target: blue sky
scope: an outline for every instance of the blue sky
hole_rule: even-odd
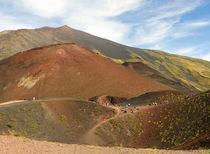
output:
[[[105,38],[127,45],[135,47],[160,50],[176,54],[177,54],[204,59],[210,61],[210,0],[122,0],[43,0],[0,0],[0,31],[7,30],[25,28],[36,28],[45,26],[58,27],[64,25],[90,33],[97,36]]]

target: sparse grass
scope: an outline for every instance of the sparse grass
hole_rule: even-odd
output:
[[[28,142],[30,140],[25,138],[21,138],[20,137],[19,142]]]
[[[162,75],[168,79],[175,81],[181,82],[189,86],[190,89],[190,87],[194,87],[194,91],[198,92],[195,90],[205,91],[209,89],[210,89],[210,84],[209,80],[210,76],[209,62],[198,59],[176,55],[166,53],[161,51],[153,50],[141,50],[138,52],[134,52],[129,49],[126,50],[130,53],[130,58],[128,59],[119,59],[113,58],[103,55],[103,53],[96,49],[92,51],[104,57],[105,57],[119,64],[122,64],[126,62],[141,62],[150,67],[156,70],[162,74]]]
[[[20,136],[22,135],[18,132],[14,130],[8,130],[8,133],[11,135],[16,136]]]
[[[19,110],[25,112],[26,110],[26,108],[24,107],[20,107]]]
[[[14,118],[10,118],[10,121],[15,122],[16,122],[16,119]]]
[[[24,119],[23,122],[26,123],[29,121],[26,119]]]
[[[210,130],[209,129],[208,124],[208,119],[207,102],[208,102],[210,98],[208,95],[209,94],[205,94],[191,99],[187,99],[182,102],[180,102],[176,109],[177,110],[175,114],[168,112],[168,115],[170,115],[170,118],[167,126],[163,126],[162,124],[158,125],[161,131],[160,130],[161,142],[163,143],[167,146],[173,145],[177,146],[189,141],[190,141],[204,133],[205,133]]]
[[[113,58],[103,55],[99,50],[95,49],[94,48],[93,52],[103,57],[105,57],[115,62],[115,63],[122,64],[124,63],[124,61],[120,59]]]
[[[109,124],[115,125],[116,124],[116,120],[112,119],[108,121],[111,123]]]
[[[27,113],[28,117],[32,117],[32,114],[31,113]]]
[[[101,126],[98,126],[96,129],[95,134],[98,135],[101,133]]]
[[[32,124],[30,127],[30,128],[35,129],[38,127],[37,124]]]
[[[123,144],[121,143],[119,144],[115,144],[116,147],[123,147]]]
[[[60,117],[61,121],[66,121],[67,119],[67,117],[66,116],[62,114]]]
[[[4,112],[0,112],[0,116],[4,116],[6,114]]]

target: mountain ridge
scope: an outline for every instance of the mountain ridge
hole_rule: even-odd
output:
[[[128,62],[132,63],[135,62],[140,62],[157,71],[160,75],[167,80],[163,82],[170,81],[178,84],[171,87],[180,90],[183,86],[185,91],[192,93],[196,93],[200,91],[205,91],[210,89],[210,63],[209,61],[171,54],[160,51],[134,48],[127,46],[105,39],[80,31],[71,28],[67,26],[62,26],[57,28],[47,27],[40,28],[36,29],[23,29],[15,31],[10,31],[4,35],[0,35],[0,59],[3,59],[12,55],[16,53],[20,52],[34,48],[48,45],[52,44],[65,43],[72,43],[72,42],[85,47],[90,50],[100,55],[108,58],[112,60],[117,63],[122,64]],[[136,71],[138,74],[138,70],[133,70]]]

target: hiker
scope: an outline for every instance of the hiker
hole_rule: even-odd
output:
[[[35,97],[34,96],[32,100],[35,101]]]

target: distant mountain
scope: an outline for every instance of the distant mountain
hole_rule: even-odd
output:
[[[17,99],[30,99],[33,97],[40,98],[63,97],[71,97],[87,99],[95,96],[106,95],[125,97],[129,98],[151,91],[157,91],[166,89],[170,89],[170,88],[146,78],[136,73],[121,65],[117,64],[110,60],[94,53],[83,47],[70,43],[60,44],[37,48],[23,52],[17,54],[0,62],[0,102],[2,102]]]
[[[140,49],[130,47],[113,42],[109,40],[103,39],[89,34],[84,32],[73,29],[67,26],[61,26],[63,27],[55,28],[45,27],[37,29],[24,29],[13,31],[5,31],[0,33],[0,59],[4,59],[19,52],[37,47],[60,43],[66,43],[73,42],[80,45],[85,47],[94,52],[102,56],[109,58],[115,62],[123,65],[130,68],[134,71],[149,78],[178,90],[182,90],[187,92],[191,92],[195,93],[199,91],[205,91],[210,89],[210,62],[198,59],[166,53],[161,51]],[[147,69],[144,71],[142,70]]]

